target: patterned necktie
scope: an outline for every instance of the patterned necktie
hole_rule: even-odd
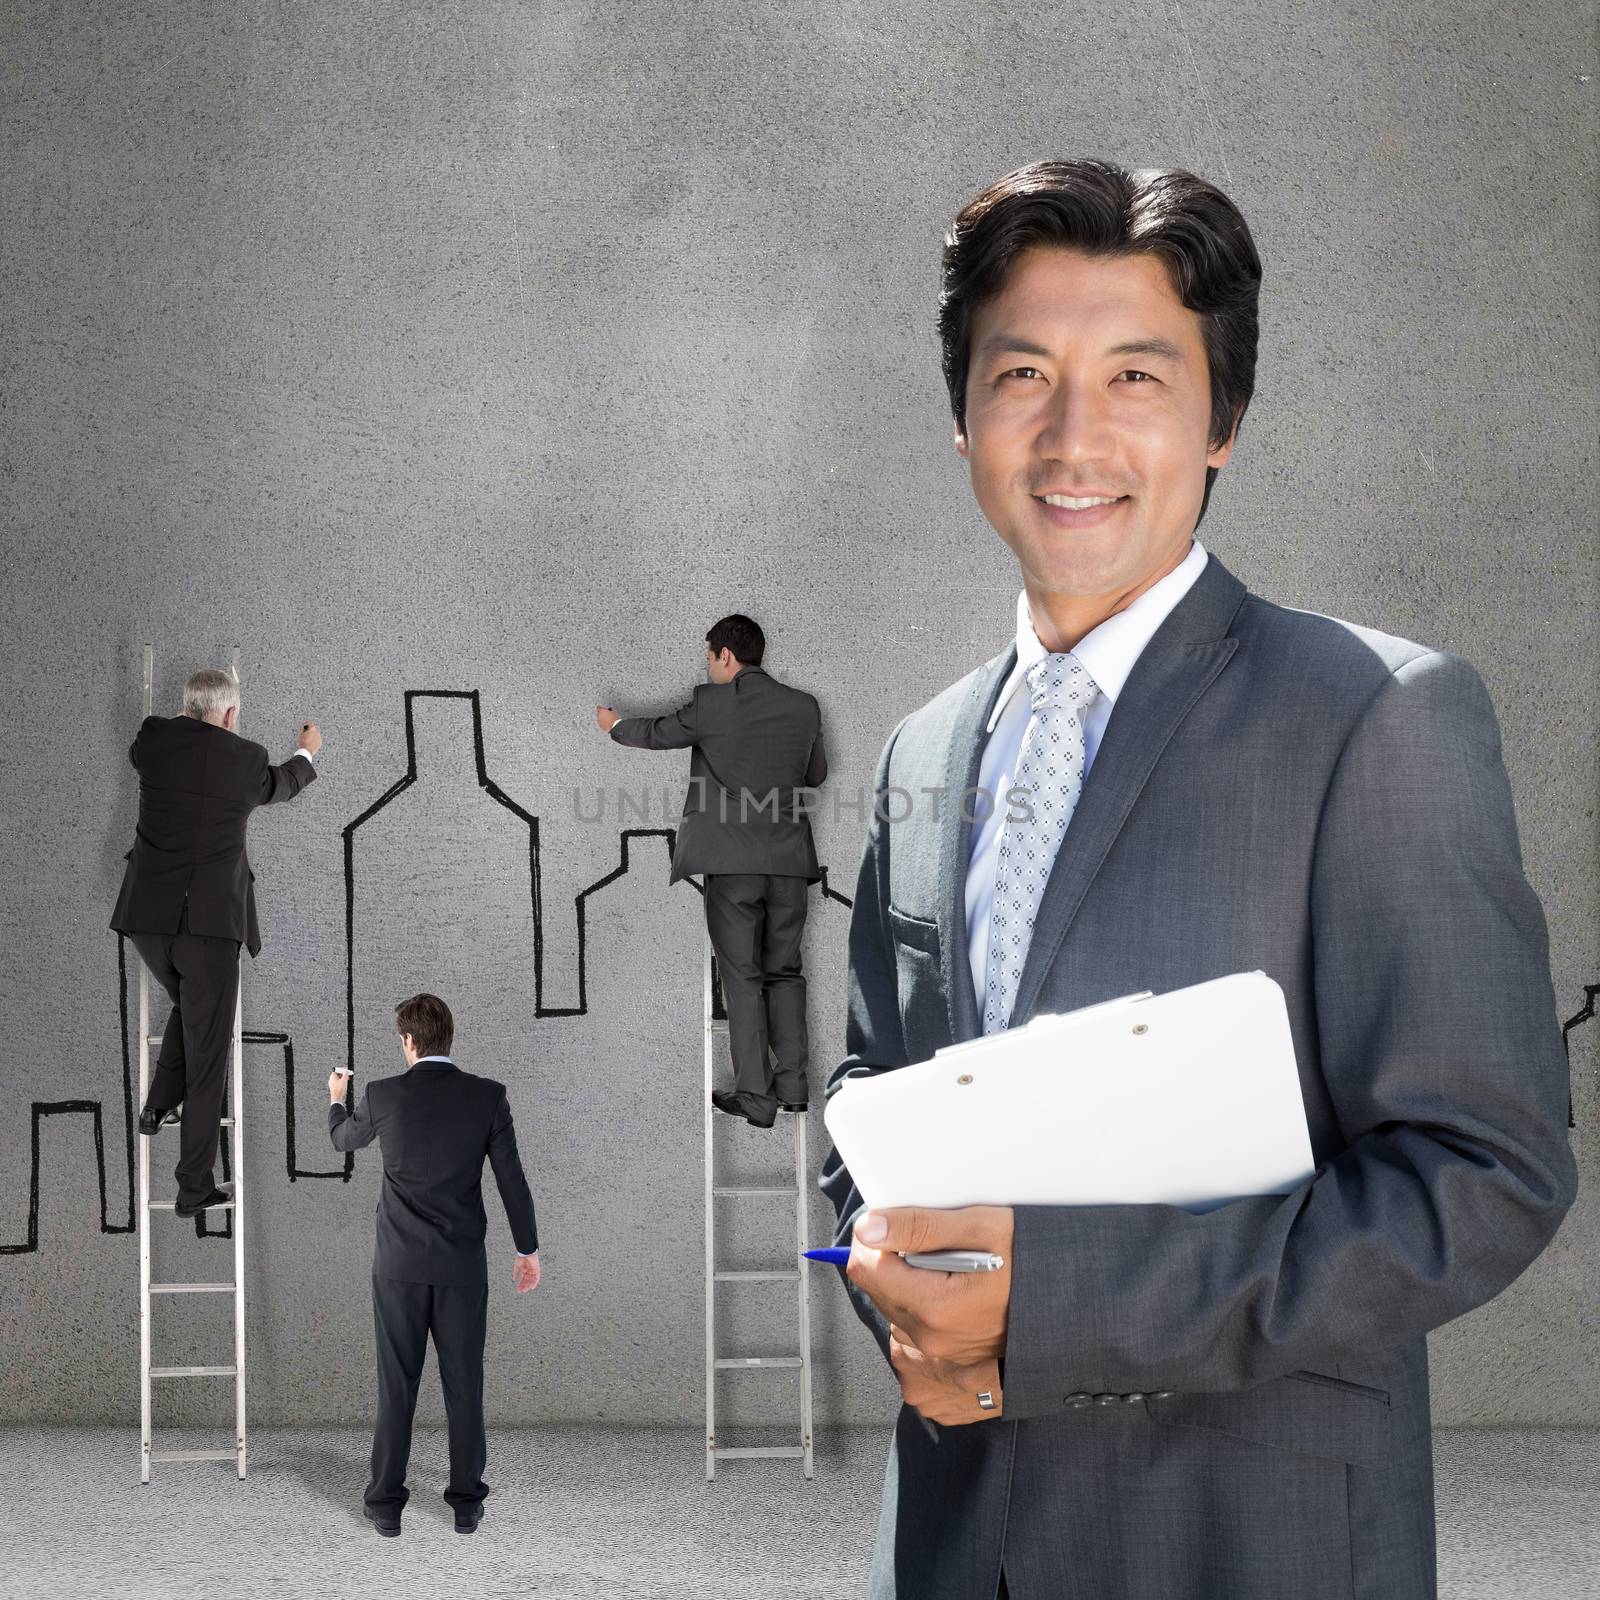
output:
[[[1034,708],[1023,739],[1011,788],[1024,791],[1009,801],[999,840],[990,927],[983,1033],[989,1034],[1007,1027],[1030,942],[1036,914],[1060,844],[1081,792],[1085,765],[1083,716],[1100,691],[1087,671],[1072,653],[1052,653],[1024,669]]]

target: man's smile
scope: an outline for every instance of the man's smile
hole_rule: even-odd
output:
[[[1098,494],[1072,495],[1050,493],[1030,496],[1053,525],[1066,529],[1076,529],[1097,526],[1117,513],[1119,507],[1131,497],[1124,495],[1112,497]]]

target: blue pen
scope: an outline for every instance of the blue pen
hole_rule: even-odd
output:
[[[1005,1264],[1003,1257],[987,1252],[953,1250],[949,1251],[905,1254],[902,1258],[911,1267],[950,1272],[980,1272],[999,1271]],[[844,1266],[849,1260],[850,1252],[849,1248],[829,1247],[802,1252],[806,1258],[837,1266]]]

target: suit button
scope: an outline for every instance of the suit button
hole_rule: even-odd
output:
[[[1102,1405],[1107,1405],[1112,1403],[1117,1400],[1118,1396],[1113,1393],[1108,1392],[1104,1393],[1098,1393],[1093,1397],[1096,1403]]]
[[[1089,1394],[1085,1392],[1074,1392],[1065,1398],[1064,1404],[1070,1407],[1077,1407],[1087,1403],[1090,1398]]]
[[[1154,1391],[1149,1394],[1148,1398],[1156,1400],[1162,1400],[1174,1397],[1174,1391]]]
[[[1125,1402],[1132,1403],[1140,1402],[1146,1397],[1140,1392],[1130,1392],[1125,1394],[1121,1397]]]

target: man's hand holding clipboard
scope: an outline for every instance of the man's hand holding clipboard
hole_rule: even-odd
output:
[[[869,1206],[858,1221],[846,1273],[890,1322],[890,1355],[907,1403],[930,1421],[959,1424],[1001,1415],[1000,1359],[1004,1356],[1011,1294],[1015,1205],[1166,1204],[1202,1211],[1246,1195],[1290,1191],[1314,1170],[1306,1118],[1282,990],[1257,972],[1234,974],[1156,996],[1141,992],[939,1050],[931,1060],[845,1086],[828,1104],[827,1123]],[[950,1249],[989,1250],[1005,1260],[1000,1271],[956,1274],[911,1268],[903,1254]]]

